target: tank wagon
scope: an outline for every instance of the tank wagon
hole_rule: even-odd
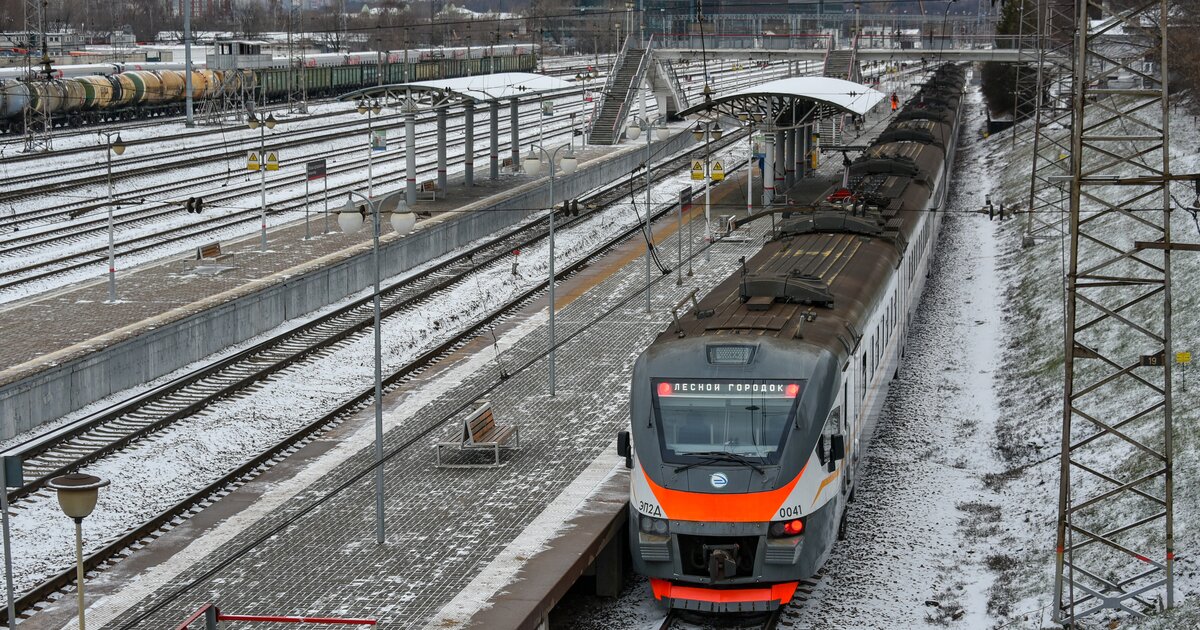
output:
[[[57,68],[54,80],[29,84],[18,79],[23,69],[0,69],[0,133],[22,132],[26,107],[47,108],[56,126],[77,126],[115,120],[127,120],[182,113],[186,97],[184,63],[91,64]],[[306,58],[303,73],[305,89],[310,97],[327,97],[373,85],[504,72],[534,70],[536,47],[528,45],[500,45],[493,46],[311,55]],[[221,84],[232,90],[251,89],[257,99],[275,102],[287,99],[290,75],[287,59],[274,59],[264,68],[228,70],[194,69],[192,75],[192,97],[198,101],[213,95]]]
[[[790,602],[802,584],[816,576],[842,533],[872,425],[903,352],[905,336],[921,294],[939,228],[957,135],[964,70],[944,65],[849,169],[849,188],[830,188],[815,204],[786,212],[766,245],[659,336],[636,360],[631,387],[631,432],[620,432],[617,446],[631,470],[628,532],[634,570],[649,577],[654,596],[672,607],[711,612],[769,611]]]

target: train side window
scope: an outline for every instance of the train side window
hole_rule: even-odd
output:
[[[864,399],[867,387],[866,374],[867,376],[867,357],[864,349],[862,360],[859,383],[860,401]]]
[[[829,463],[832,455],[831,449],[832,445],[832,436],[840,432],[841,422],[841,407],[836,407],[830,413],[820,435],[818,445],[817,452],[820,463],[824,465]]]

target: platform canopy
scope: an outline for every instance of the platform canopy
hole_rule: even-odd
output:
[[[703,113],[740,117],[750,114],[758,114],[778,125],[798,124],[806,118],[834,113],[865,114],[886,96],[882,93],[862,84],[841,79],[825,77],[794,77],[767,82],[724,95],[718,96],[679,112],[684,117]]]
[[[343,95],[340,100],[356,100],[360,98],[380,98],[390,100],[404,100],[411,99],[414,104],[432,106],[446,105],[453,101],[469,100],[475,102],[488,102],[535,96],[548,95],[575,88],[573,83],[545,75],[533,73],[513,72],[385,85],[370,87]]]

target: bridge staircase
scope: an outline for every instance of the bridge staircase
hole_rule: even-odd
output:
[[[861,83],[862,77],[857,57],[859,39],[856,35],[850,49],[834,49],[832,39],[824,61],[822,76]],[[820,112],[820,121],[818,125],[818,130],[821,136],[821,143],[825,145],[836,144],[845,144],[845,132],[846,116],[840,112],[836,112],[831,108],[826,111]]]
[[[593,119],[588,138],[589,144],[602,145],[611,145],[617,142],[629,113],[630,106],[637,98],[637,92],[651,59],[650,46],[643,49],[633,47],[634,39],[632,35],[627,38],[615,62],[601,95],[601,104],[597,116]]]

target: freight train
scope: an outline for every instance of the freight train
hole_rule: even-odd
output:
[[[631,432],[620,432],[617,447],[630,469],[629,544],[635,571],[649,577],[654,597],[672,607],[705,612],[768,612],[788,603],[815,578],[843,531],[872,425],[903,352],[906,333],[918,303],[939,230],[957,135],[965,71],[949,64],[940,68],[849,169],[848,187],[831,187],[813,205],[787,207],[767,244],[657,337],[635,362],[631,384]]]
[[[0,70],[0,132],[23,131],[26,107],[47,108],[55,126],[75,126],[115,120],[127,120],[182,113],[186,96],[183,63],[119,63],[56,67],[54,80],[46,82],[27,82],[16,79],[23,71],[12,69]],[[309,97],[331,96],[378,84],[435,79],[501,72],[533,71],[538,47],[529,45],[499,45],[486,47],[423,49],[398,51],[311,55],[304,58],[304,87]],[[279,101],[288,98],[290,73],[287,59],[276,58],[264,68],[231,70],[194,69],[192,73],[192,95],[195,102],[212,96],[219,88],[237,93],[245,89],[258,101]]]

